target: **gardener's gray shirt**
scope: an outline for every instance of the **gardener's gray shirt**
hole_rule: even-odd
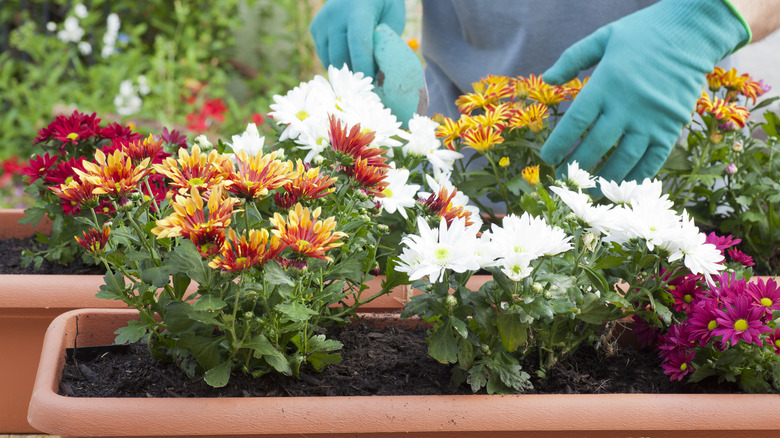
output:
[[[429,115],[440,113],[450,117],[458,117],[454,103],[458,96],[472,91],[472,83],[489,74],[512,76],[540,75],[557,60],[563,51],[598,28],[655,2],[654,0],[590,0],[584,1],[562,0],[423,0],[423,20],[422,51],[426,61],[426,80],[430,96]]]

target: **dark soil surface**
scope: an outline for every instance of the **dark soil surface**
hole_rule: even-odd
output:
[[[106,271],[95,265],[84,264],[80,259],[73,262],[66,266],[58,263],[52,263],[44,260],[40,268],[36,270],[31,267],[22,267],[21,262],[22,261],[21,254],[24,249],[39,250],[45,246],[35,241],[34,237],[20,239],[0,239],[0,254],[4,255],[0,259],[0,274],[59,274],[88,275],[92,274],[101,275]]]
[[[134,344],[124,353],[101,353],[93,359],[69,360],[63,372],[60,394],[79,397],[235,397],[298,396],[397,395],[471,394],[468,386],[450,387],[450,366],[438,363],[428,356],[424,327],[413,328],[401,327],[378,328],[374,325],[363,322],[331,331],[331,335],[344,344],[341,363],[327,366],[320,374],[308,369],[299,379],[267,375],[256,379],[234,374],[226,387],[214,389],[201,381],[191,381],[176,366],[154,362],[143,344]],[[557,365],[546,380],[534,379],[532,393],[697,393],[740,392],[732,385],[718,385],[715,378],[697,385],[673,383],[662,373],[657,355],[651,351],[639,351],[627,347],[618,349],[608,358],[590,348],[581,349],[569,362]],[[532,375],[533,363],[528,363],[523,368]]]

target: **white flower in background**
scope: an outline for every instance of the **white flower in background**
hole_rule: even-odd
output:
[[[575,161],[568,164],[567,169],[566,179],[578,189],[594,188],[596,184],[594,177],[592,177],[590,173],[580,168],[578,162]]]
[[[139,75],[137,79],[138,86],[138,90],[141,95],[146,95],[150,93],[151,91],[147,78],[143,75]]]
[[[620,229],[620,221],[619,212],[607,205],[593,205],[590,196],[585,193],[579,192],[575,192],[571,190],[555,186],[550,186],[549,189],[554,193],[571,209],[575,216],[584,222],[589,225],[588,231],[598,235],[610,233],[617,229]]]
[[[57,26],[55,22],[49,21],[46,25],[46,29],[50,32],[55,32],[57,28]]]
[[[304,129],[305,124],[312,122],[308,119],[314,116],[319,116],[321,120],[326,121],[318,123],[327,123],[327,116],[323,116],[325,112],[326,104],[322,101],[323,94],[309,83],[302,83],[283,96],[277,95],[273,96],[274,104],[270,105],[271,112],[269,114],[278,124],[287,126],[280,136],[280,142],[289,139],[296,140]]]
[[[435,172],[451,172],[453,164],[456,160],[463,157],[461,153],[444,148],[441,148],[441,142],[436,136],[436,128],[440,125],[428,117],[415,114],[409,122],[409,132],[404,131],[400,131],[399,136],[407,140],[407,144],[403,146],[402,150],[406,156],[411,155],[425,157],[431,164]]]
[[[233,135],[231,145],[234,153],[237,153],[243,149],[250,157],[254,156],[263,151],[264,141],[264,137],[261,137],[255,123],[249,123],[245,131],[240,135]]]
[[[75,15],[79,18],[86,18],[88,14],[87,8],[81,3],[77,3],[74,7],[74,15]]]
[[[204,134],[202,134],[194,138],[194,143],[200,147],[201,151],[206,151],[210,150],[213,146],[213,145]]]
[[[77,45],[78,48],[81,53],[86,56],[92,53],[92,48],[91,44],[85,41],[80,41]]]
[[[108,14],[107,21],[106,32],[103,37],[104,46],[101,51],[101,57],[106,58],[114,53],[120,26],[120,20],[118,15],[114,13]]]
[[[132,115],[140,111],[143,101],[137,93],[136,88],[131,80],[125,80],[120,83],[120,87],[119,94],[114,99],[114,104],[117,110],[117,113],[122,116]]]
[[[392,214],[398,211],[402,217],[407,218],[406,208],[412,208],[417,200],[415,198],[420,187],[418,184],[407,184],[410,173],[408,169],[396,169],[392,166],[386,174],[385,181],[389,184],[383,191],[384,197],[378,197],[374,199],[380,203],[383,209]]]
[[[75,43],[80,42],[85,32],[80,26],[78,18],[72,16],[65,19],[64,24],[64,28],[57,33],[58,39],[66,43],[71,42]]]
[[[438,282],[443,280],[445,271],[449,269],[459,273],[480,268],[479,259],[477,255],[479,242],[476,227],[466,227],[464,218],[456,218],[448,228],[446,220],[442,218],[438,228],[431,229],[423,218],[418,218],[419,234],[405,236],[401,243],[406,246],[399,258],[399,263],[396,269],[401,272],[406,272],[411,280],[416,280],[428,276],[431,282]]]

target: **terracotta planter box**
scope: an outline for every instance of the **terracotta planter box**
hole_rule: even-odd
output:
[[[70,310],[84,308],[101,308],[126,309],[124,302],[97,299],[95,295],[104,281],[101,275],[0,275],[0,351],[5,357],[0,363],[0,434],[38,432],[27,421],[27,410],[46,329],[55,317]],[[36,228],[18,223],[25,213],[20,209],[0,210],[0,239],[29,237],[37,231],[45,233],[50,231],[51,223],[43,220]],[[362,307],[364,312],[390,312],[402,309],[407,300],[407,287],[396,288],[392,294],[383,296]],[[382,277],[377,277],[368,283],[369,287],[364,296],[369,296],[381,286]]]
[[[575,437],[587,436],[600,437],[780,437],[780,395],[671,394],[539,395],[494,396],[484,395],[446,396],[386,396],[247,398],[69,398],[57,394],[66,349],[77,340],[79,346],[100,345],[112,341],[114,330],[136,315],[133,311],[100,309],[72,311],[57,317],[48,329],[28,416],[30,423],[42,431],[63,436],[299,436],[384,436]]]

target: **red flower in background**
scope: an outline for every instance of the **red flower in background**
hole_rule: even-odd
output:
[[[200,132],[206,131],[215,123],[223,123],[225,120],[224,114],[228,109],[220,97],[214,99],[210,99],[205,101],[200,111],[196,113],[191,113],[186,116],[187,124],[187,128],[193,131]]]
[[[69,143],[75,145],[79,142],[99,134],[101,129],[99,126],[100,120],[96,117],[96,113],[88,115],[75,111],[70,116],[60,115],[56,117],[54,121],[45,128],[39,130],[38,137],[32,142],[39,143],[54,139],[61,141],[65,145]]]
[[[104,128],[100,129],[98,135],[104,138],[113,140],[120,139],[130,141],[138,140],[143,138],[140,133],[133,132],[132,128],[128,126],[124,126],[116,122],[112,122]]]

